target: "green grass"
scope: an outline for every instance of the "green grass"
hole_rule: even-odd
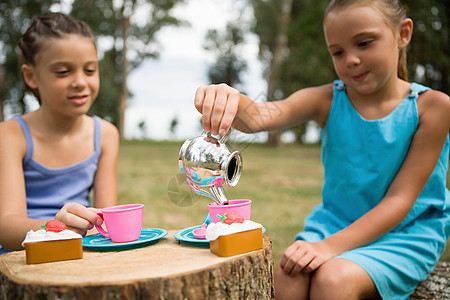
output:
[[[292,243],[295,236],[303,227],[303,220],[321,200],[321,192],[323,173],[320,157],[320,148],[316,146],[287,145],[278,149],[268,148],[264,145],[256,144],[239,144],[232,147],[242,152],[244,167],[238,186],[224,189],[229,199],[252,199],[252,219],[264,225],[267,230],[266,234],[272,239],[274,262],[278,262],[284,250]],[[168,190],[173,191],[178,188],[182,196],[191,193],[178,168],[178,152],[183,142],[123,141],[120,146],[118,169],[118,198],[120,204],[131,203],[145,203],[144,216],[144,227],[171,229],[179,229],[200,224],[208,211],[207,204],[212,201],[205,196],[189,197],[182,201],[180,197],[169,196]],[[450,261],[450,248],[448,246],[443,258]]]

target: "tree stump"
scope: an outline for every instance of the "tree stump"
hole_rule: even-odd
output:
[[[180,243],[174,239],[172,231],[164,238],[149,246],[131,250],[111,252],[96,252],[84,250],[83,259],[31,265],[25,263],[25,251],[14,252],[0,256],[0,299],[74,299],[78,300],[89,299],[209,299],[270,299],[274,298],[273,279],[273,258],[270,238],[264,236],[264,249],[230,257],[218,257],[211,253],[208,247],[201,247]]]
[[[431,300],[450,299],[450,262],[443,261],[439,261],[434,270],[427,278],[427,279],[419,284],[415,292],[411,295],[410,300]]]

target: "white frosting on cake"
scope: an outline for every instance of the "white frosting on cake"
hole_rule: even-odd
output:
[[[216,239],[221,236],[226,235],[232,234],[245,231],[253,230],[258,228],[262,228],[261,224],[254,222],[250,220],[246,220],[242,223],[233,223],[229,225],[221,222],[215,223],[210,223],[206,230],[206,239],[211,241]]]
[[[57,240],[78,239],[83,237],[81,235],[70,230],[64,230],[60,232],[55,232],[47,231],[44,229],[39,229],[41,230],[34,231],[32,230],[28,232],[23,242],[22,241],[22,246],[27,243]]]

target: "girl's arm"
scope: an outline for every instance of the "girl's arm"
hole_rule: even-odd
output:
[[[308,243],[301,241],[297,241],[287,249],[280,263],[285,271],[292,274],[302,271],[310,272],[314,270],[330,257],[336,256],[346,251],[369,244],[382,236],[394,228],[404,220],[427,182],[435,167],[439,158],[450,128],[450,100],[448,96],[440,92],[434,91],[427,91],[418,98],[419,120],[418,128],[412,140],[410,148],[402,165],[390,186],[385,196],[379,204],[346,228],[318,243]]]
[[[366,245],[379,238],[394,228],[404,220],[425,186],[437,163],[441,153],[450,128],[450,100],[448,96],[438,91],[427,91],[418,98],[419,121],[418,128],[412,140],[410,148],[402,165],[390,186],[385,196],[379,204],[345,229],[324,241],[333,250],[335,255],[360,246]]]
[[[117,130],[113,125],[106,121],[101,120],[101,155],[98,163],[93,185],[94,193],[94,207],[88,208],[76,203],[68,203],[56,214],[55,218],[65,223],[69,229],[78,233],[84,236],[88,234],[97,233],[94,225],[101,225],[103,221],[97,214],[98,208],[117,205],[117,192],[116,169],[118,155],[119,141],[119,136]]]
[[[26,146],[23,134],[19,124],[14,120],[4,122],[0,123],[0,244],[5,248],[12,250],[22,249],[21,244],[26,234],[30,230],[38,230],[41,225],[45,224],[45,220],[33,220],[27,218],[27,210],[24,179],[23,173],[22,162],[26,152]]]
[[[195,107],[202,115],[203,126],[204,130],[213,134],[219,134],[223,135],[232,127],[246,133],[275,130],[292,126],[311,120],[318,122],[319,126],[323,127],[326,121],[331,103],[333,91],[332,85],[328,85],[300,90],[294,93],[284,100],[260,103],[256,103],[246,96],[241,94],[235,89],[224,84],[212,85],[198,88],[195,97]]]
[[[101,127],[102,131],[101,146],[101,153],[96,174],[94,180],[94,208],[102,208],[117,205],[117,164],[119,148],[119,136],[117,128],[109,122],[102,120]]]
[[[94,180],[94,207],[90,209],[96,214],[97,208],[102,208],[117,205],[117,165],[119,146],[119,136],[117,128],[109,122],[102,120],[101,123],[101,130],[102,134],[101,141],[101,155],[98,163],[97,170]],[[97,231],[94,227],[86,233],[88,235],[97,233]],[[102,221],[100,217],[96,217],[96,224],[101,225]]]

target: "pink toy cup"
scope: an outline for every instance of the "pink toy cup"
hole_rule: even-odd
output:
[[[227,205],[221,205],[215,202],[208,204],[209,211],[212,224],[213,223],[217,223],[221,221],[217,216],[218,214],[222,216],[228,212],[233,212],[238,214],[242,216],[246,220],[250,220],[251,212],[251,206],[252,200],[229,200]]]
[[[143,212],[144,204],[126,204],[128,205],[123,205],[108,207],[103,209],[97,213],[103,220],[107,229],[107,233],[101,226],[96,225],[96,229],[105,237],[110,238],[113,242],[120,243],[129,242],[137,240],[140,236],[143,222]]]

